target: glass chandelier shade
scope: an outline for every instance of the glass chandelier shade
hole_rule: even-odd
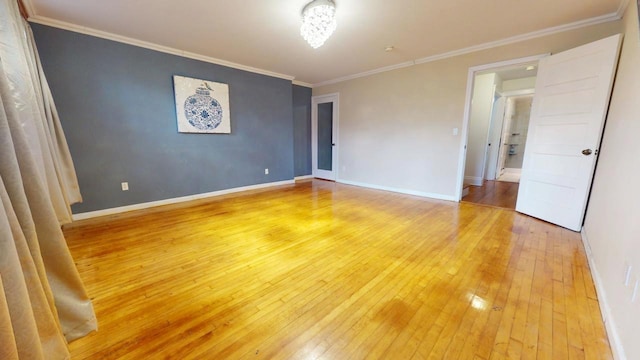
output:
[[[302,18],[301,35],[314,49],[322,46],[335,30],[337,25],[335,15],[335,5],[333,1],[329,0],[315,0],[305,6],[302,13]]]

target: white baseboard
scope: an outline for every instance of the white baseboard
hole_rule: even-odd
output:
[[[464,179],[465,184],[467,184],[477,186],[482,186],[483,184],[483,178],[481,177],[465,176]]]
[[[351,181],[342,179],[337,179],[336,182],[345,184],[374,189],[387,191],[417,196],[435,199],[442,200],[453,201],[457,202],[454,196],[439,194],[422,192],[413,190],[403,189],[391,187],[382,186],[371,184],[364,183]]]
[[[103,216],[144,209],[165,205],[173,204],[213,197],[239,192],[283,185],[294,184],[294,180],[285,180],[276,182],[266,183],[247,186],[221,190],[212,192],[197,194],[186,196],[136,204],[113,208],[75,214],[71,217],[74,221],[81,220]]]
[[[315,177],[312,175],[305,175],[303,176],[296,176],[294,179],[294,181],[298,181],[310,179],[312,179]]]
[[[612,316],[611,311],[603,285],[603,283],[596,266],[588,239],[584,228],[583,226],[581,233],[582,240],[584,245],[590,269],[595,285],[602,318],[604,322],[608,338],[611,345],[613,355],[616,360],[627,360],[623,346]]]

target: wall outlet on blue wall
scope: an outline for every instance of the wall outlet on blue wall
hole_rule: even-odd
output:
[[[267,168],[265,168],[265,174],[268,175],[269,173],[269,169]]]
[[[122,191],[128,191],[129,189],[129,187],[128,182],[122,182],[121,185]]]
[[[84,202],[72,205],[75,214],[210,192],[291,179],[295,173],[308,174],[311,167],[311,88],[293,85],[291,80],[263,75],[174,55],[43,25],[32,24],[43,68],[52,91],[73,159]],[[198,136],[175,132],[175,100],[172,77],[177,74],[193,78],[212,80],[229,85],[234,130],[231,136]],[[120,176],[121,192],[128,191],[121,186],[125,176],[142,184],[134,196],[117,193],[112,180]],[[267,174],[254,173],[256,168],[265,170],[265,163],[278,165]],[[140,116],[140,89],[144,89],[145,112]],[[229,171],[212,171],[204,181],[203,169],[225,169]],[[95,115],[111,113],[118,108],[117,116],[86,116],[87,112]],[[96,84],[100,84],[100,91],[86,92]],[[267,154],[256,153],[256,149],[269,149]],[[92,136],[96,129],[100,129],[100,136]],[[294,100],[297,111],[294,119]],[[89,144],[88,135],[93,143]]]

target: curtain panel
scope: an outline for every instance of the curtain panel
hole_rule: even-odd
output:
[[[30,27],[20,15],[17,2],[13,0],[0,0],[0,359],[69,359],[67,342],[83,336],[97,328],[95,314],[65,241],[60,224],[71,221],[70,204],[81,201],[76,175],[55,105],[40,63]]]

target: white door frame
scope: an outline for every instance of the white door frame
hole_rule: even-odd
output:
[[[329,94],[312,96],[311,136],[312,170],[312,176],[335,181],[338,177],[338,170],[339,130],[339,93],[333,93]],[[317,127],[318,123],[318,113],[317,109],[319,104],[333,102],[333,110],[332,114],[333,118],[332,137],[333,142],[332,153],[332,171],[318,169],[317,166],[318,155],[317,146],[318,146],[317,139],[318,131]]]
[[[499,70],[500,68],[517,65],[530,63],[538,61],[543,58],[550,55],[549,53],[526,57],[470,67],[468,71],[468,75],[465,102],[465,106],[462,126],[457,175],[456,192],[454,197],[458,202],[461,200],[463,187],[466,158],[466,152],[467,148],[470,119],[471,102],[473,94],[474,83],[475,77],[477,73],[489,70]]]

